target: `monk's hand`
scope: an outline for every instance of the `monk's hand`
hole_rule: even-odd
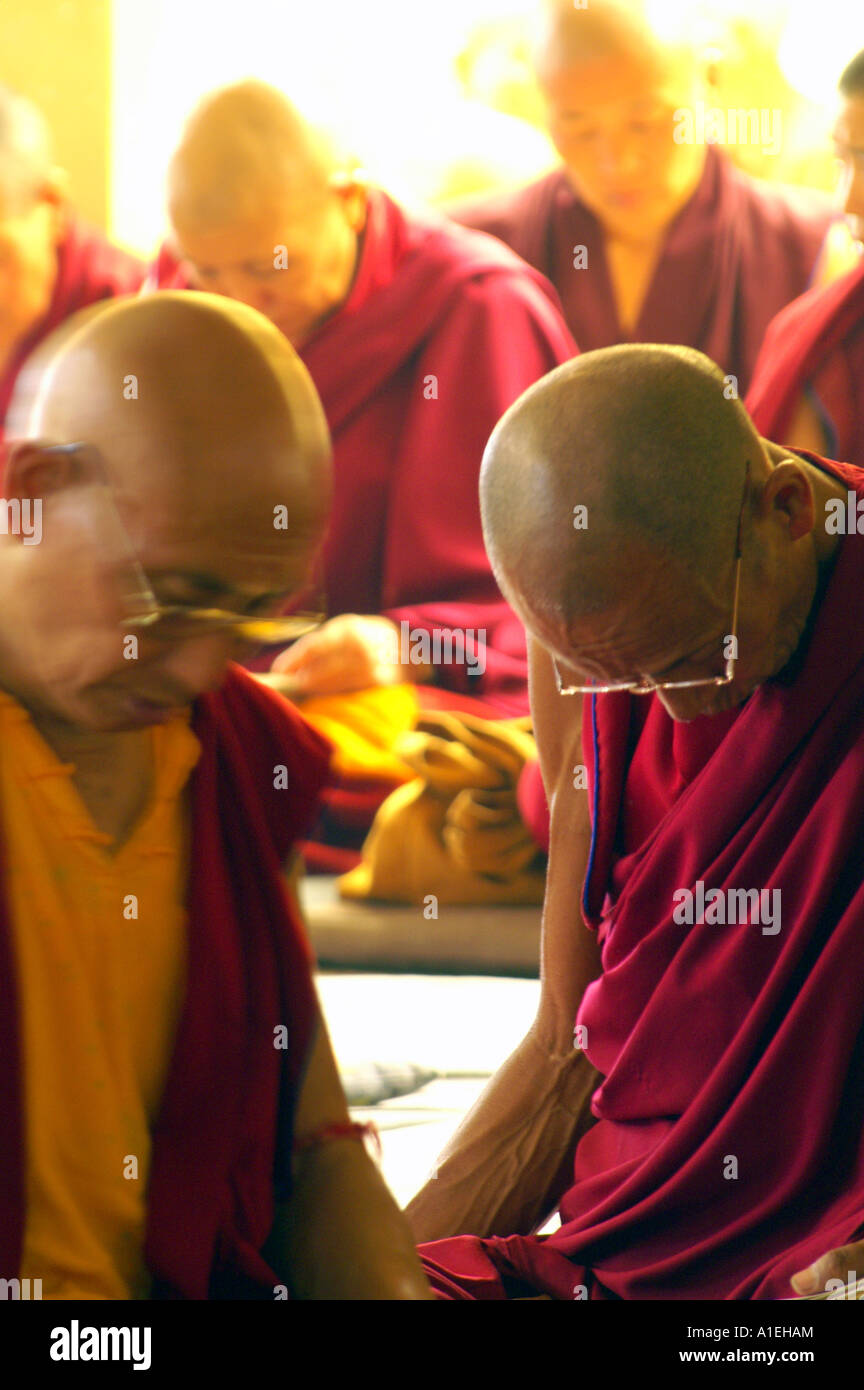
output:
[[[859,1280],[864,1279],[864,1240],[830,1251],[807,1268],[793,1275],[790,1282],[796,1293],[803,1295],[825,1292],[830,1280],[845,1285],[853,1285]],[[838,1284],[832,1282],[831,1289],[839,1288]]]
[[[434,668],[400,661],[399,629],[394,622],[378,616],[346,614],[331,619],[316,630],[301,638],[274,660],[271,670],[285,678],[293,694],[299,696],[339,694],[374,687],[429,680]]]

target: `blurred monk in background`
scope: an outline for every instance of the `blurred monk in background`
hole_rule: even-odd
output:
[[[329,439],[315,390],[287,340],[254,310],[219,298],[172,293],[127,300],[94,312],[46,345],[12,401],[17,442],[7,446],[4,494],[44,520],[40,545],[13,531],[0,537],[0,799],[3,865],[0,886],[0,1264],[6,1276],[39,1279],[43,1299],[226,1298],[429,1298],[403,1219],[349,1118],[311,978],[309,951],[283,873],[314,813],[330,749],[290,706],[233,663],[303,585],[325,526],[329,499]]]
[[[810,286],[834,212],[828,195],[771,185],[744,175],[714,143],[703,113],[713,105],[706,67],[690,40],[653,31],[640,5],[597,0],[582,9],[560,0],[548,0],[535,66],[548,114],[549,131],[562,159],[561,167],[528,187],[459,204],[449,211],[461,223],[495,234],[554,282],[570,328],[582,352],[626,341],[669,342],[699,348],[731,375],[741,396],[746,391],[765,329],[776,312]],[[779,142],[783,132],[766,124],[780,113],[754,111],[762,143]],[[727,127],[714,138],[734,137]]]
[[[70,211],[66,196],[66,176],[53,162],[50,135],[42,115],[30,101],[0,85],[0,437],[17,375],[28,354],[61,322],[81,308],[107,298],[137,292],[145,276],[145,264],[109,243],[100,233],[82,224]]]
[[[281,671],[294,694],[329,695],[403,682],[432,682],[452,693],[481,699],[490,714],[521,714],[527,710],[525,635],[495,584],[483,546],[477,490],[480,462],[487,438],[501,414],[527,386],[575,352],[550,285],[499,243],[447,223],[410,217],[383,192],[367,186],[360,173],[273,88],[251,80],[209,95],[191,117],[169,171],[169,212],[187,283],[246,302],[266,314],[297,348],[322,398],[334,445],[334,505],[323,565],[323,590],[329,622],[278,657],[274,651],[258,665]],[[404,659],[402,632],[460,631],[478,660],[420,663]]]
[[[810,291],[778,315],[768,330],[747,403],[758,428],[771,437],[864,467],[864,261],[830,286]],[[864,239],[864,50],[846,66],[839,83],[840,107],[834,129],[835,149],[841,168],[845,212],[859,245]]]

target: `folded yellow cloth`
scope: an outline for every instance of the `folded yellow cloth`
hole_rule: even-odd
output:
[[[397,741],[413,728],[420,710],[415,686],[407,683],[389,687],[379,687],[333,696],[316,696],[296,701],[305,719],[334,745],[332,768],[340,776],[405,783],[416,777],[416,770],[395,752]]]
[[[423,904],[430,895],[449,904],[532,904],[542,902],[546,867],[516,808],[516,786],[525,761],[537,755],[529,719],[490,721],[467,715],[439,713],[420,717],[415,730],[398,740],[395,750],[417,774],[415,780],[396,789],[380,807],[363,849],[363,863],[338,880],[341,896]]]

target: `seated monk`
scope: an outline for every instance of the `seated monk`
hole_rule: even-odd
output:
[[[329,748],[286,703],[232,663],[302,585],[327,519],[330,441],[315,390],[286,340],[259,313],[216,297],[169,293],[117,302],[60,331],[58,350],[40,349],[40,373],[26,402],[12,401],[18,439],[5,450],[4,506],[41,517],[41,545],[15,533],[0,536],[0,802],[3,811],[0,928],[0,1265],[6,1275],[37,1281],[43,1299],[430,1298],[405,1223],[348,1117],[313,984],[308,947],[282,872],[314,813]],[[126,399],[122,384],[132,375],[139,395]],[[276,529],[275,510],[285,507],[290,524]]]
[[[735,378],[740,395],[746,391],[764,332],[773,315],[810,285],[834,212],[827,195],[774,186],[741,173],[719,147],[701,138],[696,113],[713,106],[707,64],[684,34],[673,42],[668,27],[659,33],[639,5],[600,0],[575,9],[571,0],[553,0],[546,7],[535,67],[548,114],[549,132],[563,163],[554,171],[526,187],[461,203],[448,210],[459,222],[497,235],[552,281],[559,293],[569,327],[583,352],[626,341],[669,342],[697,347]]]
[[[30,101],[0,85],[0,265],[2,269],[2,294],[0,298],[0,438],[15,382],[23,361],[52,330],[77,310],[101,300],[137,292],[145,278],[145,265],[72,216],[66,197],[66,174],[53,163],[50,136],[42,115]]]
[[[452,1138],[430,1181],[407,1208],[434,1288],[447,1298],[785,1299],[864,1272],[864,889],[860,875],[864,840],[864,626],[854,621],[864,580],[864,537],[835,535],[825,521],[853,495],[864,504],[864,472],[811,454],[793,454],[758,436],[740,401],[725,398],[723,374],[702,355],[683,347],[626,345],[583,355],[528,391],[495,429],[480,476],[484,533],[498,580],[530,631],[534,723],[552,815],[542,960],[542,998],[535,1024]],[[557,1204],[562,1225],[546,1237],[533,1234]]]
[[[297,348],[322,399],[334,445],[334,503],[323,563],[322,593],[329,622],[279,656],[273,650],[255,666],[281,671],[294,694],[328,695],[403,682],[433,682],[449,693],[479,699],[490,715],[523,714],[527,708],[527,666],[523,631],[497,589],[483,546],[476,488],[482,451],[494,424],[522,390],[575,352],[550,285],[497,242],[445,223],[409,216],[381,190],[367,187],[358,171],[273,88],[251,80],[206,97],[188,123],[169,171],[169,216],[190,284],[244,301],[266,314]],[[426,652],[414,634],[434,634]],[[448,648],[443,633],[460,635]]]
[[[779,313],[768,329],[747,401],[748,408],[757,426],[768,435],[788,441],[791,446],[811,449],[864,466],[864,405],[861,384],[864,374],[864,261],[828,287],[811,290]],[[841,102],[834,129],[835,148],[843,170],[842,189],[846,214],[859,245],[864,237],[864,49],[846,67],[839,84]]]

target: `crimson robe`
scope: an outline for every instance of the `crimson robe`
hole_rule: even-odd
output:
[[[620,325],[604,250],[605,234],[601,223],[577,196],[563,167],[520,190],[456,204],[448,211],[458,222],[496,235],[550,279],[558,291],[569,327],[583,352],[629,341],[685,344],[700,350],[737,378],[739,395],[746,392],[765,330],[776,312],[807,289],[829,224],[838,215],[824,194],[769,184],[746,176],[713,146],[707,152],[703,175],[696,191],[668,226],[660,256],[632,335]],[[574,269],[574,251],[578,247],[587,248],[587,268]]]
[[[604,1078],[590,1102],[596,1121],[576,1147],[573,1184],[560,1203],[562,1227],[550,1236],[460,1237],[421,1246],[426,1271],[443,1297],[497,1299],[532,1291],[572,1300],[583,1285],[591,1298],[749,1300],[793,1297],[789,1276],[864,1233],[864,886],[864,625],[848,620],[858,610],[864,575],[864,536],[850,534],[842,540],[810,633],[787,667],[734,711],[681,724],[673,722],[655,697],[604,694],[585,700],[584,744],[592,811],[592,844],[582,914],[601,942],[603,973],[586,991],[576,1019],[588,1032],[584,1051]],[[764,925],[675,921],[683,889],[695,894],[754,889],[780,892],[780,931]],[[864,471],[805,455],[863,498]]]
[[[220,690],[195,701],[192,726],[203,747],[192,777],[192,833],[188,898],[188,971],[186,995],[153,1141],[145,1254],[154,1281],[153,1298],[272,1297],[277,1278],[259,1253],[272,1225],[275,1197],[288,1197],[293,1112],[311,1044],[316,1011],[310,952],[301,923],[281,881],[285,860],[312,820],[329,761],[329,747],[286,702],[233,666]],[[19,1267],[25,1216],[22,1087],[14,964],[6,901],[0,893],[0,1267],[12,1278]],[[287,1048],[274,1046],[275,1028],[287,1025]],[[274,768],[285,765],[287,788],[274,787]]]
[[[0,378],[0,433],[7,413],[17,377],[26,358],[61,323],[79,310],[104,299],[137,293],[144,281],[146,266],[138,259],[110,243],[98,232],[76,219],[70,219],[64,236],[57,248],[57,271],[50,305],[44,316],[20,342]]]
[[[372,189],[356,277],[347,301],[299,350],[322,400],[334,446],[334,503],[322,567],[328,614],[381,614],[415,632],[446,628],[485,634],[485,673],[473,677],[465,665],[439,665],[436,680],[447,690],[483,699],[490,717],[527,712],[527,666],[523,628],[497,589],[483,544],[477,481],[483,450],[499,417],[527,387],[577,351],[563,322],[555,293],[543,278],[495,240],[431,217],[408,216],[383,192]],[[155,277],[162,287],[183,282],[164,250]],[[268,670],[278,647],[248,663],[250,669]]]
[[[796,300],[778,315],[768,329],[745,404],[762,436],[782,442],[802,393],[814,407],[824,427],[831,454],[861,467],[864,463],[864,405],[861,398],[861,384],[864,379],[864,263],[825,288],[815,289]]]

